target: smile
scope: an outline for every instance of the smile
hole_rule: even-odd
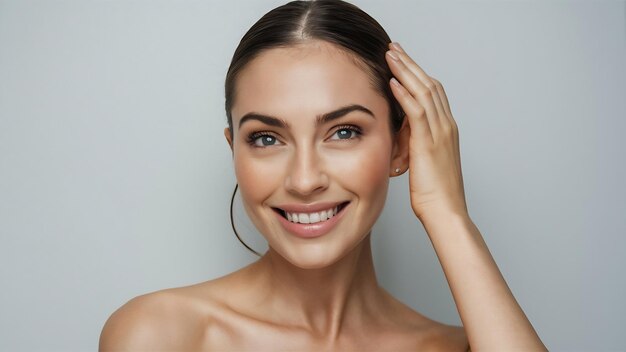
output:
[[[345,212],[343,211],[350,202],[344,202],[332,207],[320,211],[310,212],[288,211],[278,208],[272,208],[278,216],[280,222],[287,231],[299,237],[307,238],[318,237],[329,232],[339,221]]]
[[[347,202],[331,208],[317,212],[303,213],[282,211],[284,216],[290,221],[296,223],[307,224],[311,224],[326,221],[336,215],[338,211],[347,205]]]
[[[338,205],[321,211],[313,212],[291,212],[278,208],[272,208],[277,212],[289,221],[291,222],[305,224],[311,224],[326,221],[334,216],[346,206],[350,202],[344,202]]]

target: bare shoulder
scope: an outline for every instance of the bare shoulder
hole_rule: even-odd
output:
[[[452,351],[467,352],[469,344],[464,327],[460,326],[450,325],[434,320],[420,313],[397,299],[385,290],[384,290],[391,304],[387,306],[387,311],[393,312],[392,317],[397,320],[395,326],[401,326],[401,334],[407,338],[404,339],[407,347],[399,348],[403,350],[436,351]]]
[[[468,340],[464,328],[461,326],[448,325],[436,322],[431,325],[425,335],[426,337],[424,341],[425,350],[430,351],[450,351],[467,352],[469,347]]]
[[[201,300],[194,295],[195,287],[186,287],[167,289],[146,294],[135,297],[113,312],[104,325],[100,336],[99,351],[146,350],[167,350],[178,349],[195,346],[202,340],[205,329],[211,316],[210,311],[210,300],[205,297]]]

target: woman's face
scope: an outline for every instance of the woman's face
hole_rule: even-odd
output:
[[[248,64],[238,77],[236,100],[232,110],[234,135],[231,141],[228,128],[224,132],[233,151],[235,171],[246,212],[272,248],[292,264],[302,268],[320,268],[332,264],[350,252],[367,236],[381,212],[385,203],[394,150],[386,100],[372,87],[367,73],[333,45],[323,41],[314,41],[304,46],[272,49],[264,52]],[[336,207],[340,211],[330,219],[323,221],[329,212],[318,213],[322,210]],[[348,106],[357,107],[320,119],[318,117]],[[295,223],[291,213],[301,214],[298,221],[306,224]]]

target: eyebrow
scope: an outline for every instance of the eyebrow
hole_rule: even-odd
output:
[[[374,114],[364,106],[356,104],[351,104],[327,113],[316,116],[316,127],[344,116],[353,111],[361,111],[366,113],[373,118],[375,118]],[[283,119],[272,116],[264,115],[255,112],[251,112],[244,115],[239,122],[239,127],[240,129],[244,122],[251,120],[257,120],[271,126],[286,128],[290,128],[290,125]]]

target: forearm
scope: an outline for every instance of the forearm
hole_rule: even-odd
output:
[[[468,216],[442,214],[437,216],[432,216],[422,220],[439,259],[448,282],[468,338],[472,351],[547,351],[505,282],[478,229]]]

